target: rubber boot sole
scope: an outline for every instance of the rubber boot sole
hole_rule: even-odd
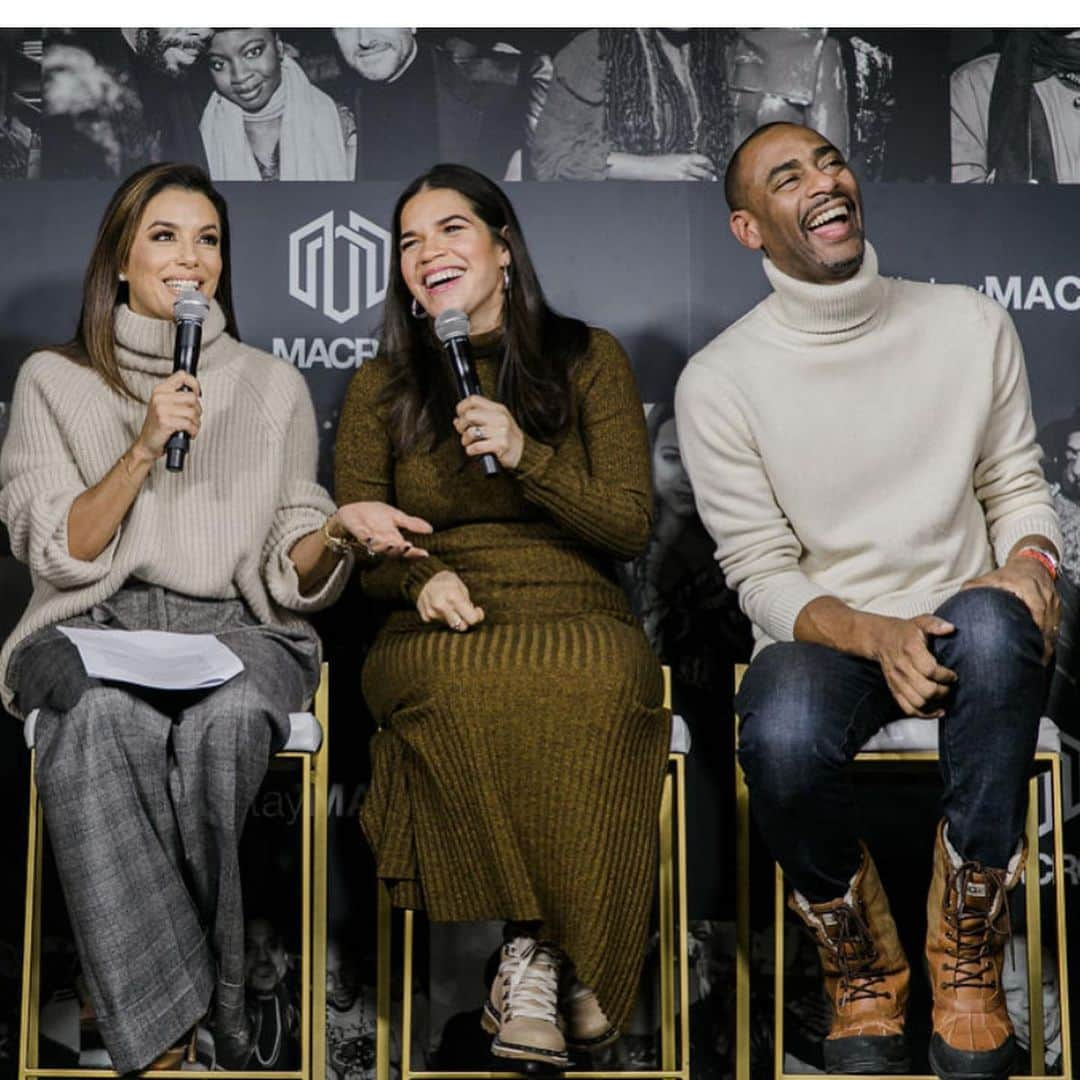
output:
[[[854,1036],[837,1039],[827,1039],[822,1043],[827,1073],[881,1075],[910,1073],[910,1060],[905,1035],[890,1036]]]
[[[570,1063],[569,1056],[564,1052],[543,1049],[532,1046],[502,1042],[497,1035],[491,1044],[491,1053],[497,1057],[510,1059],[523,1062],[530,1062],[538,1066],[547,1066],[557,1069],[566,1069]]]
[[[1008,1080],[1016,1055],[1016,1040],[1012,1035],[998,1048],[992,1051],[974,1052],[960,1051],[950,1046],[936,1032],[932,1037],[929,1049],[929,1061],[932,1071],[942,1080]]]

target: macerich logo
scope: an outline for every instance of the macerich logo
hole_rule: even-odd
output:
[[[389,274],[391,234],[353,210],[348,212],[348,224],[335,224],[335,212],[329,211],[292,232],[289,237],[289,292],[291,296],[342,325],[385,299]],[[339,299],[344,301],[343,306],[338,306]]]

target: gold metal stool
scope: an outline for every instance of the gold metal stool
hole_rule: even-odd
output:
[[[615,1080],[632,1077],[638,1080],[690,1080],[689,1039],[689,987],[685,817],[685,751],[672,749],[663,783],[659,818],[658,889],[661,1029],[660,1070],[568,1070],[558,1074],[588,1080]],[[522,1071],[430,1071],[411,1067],[413,975],[414,910],[403,911],[403,947],[401,1053],[400,1080],[522,1080]],[[391,958],[392,910],[388,887],[378,880],[376,1067],[375,1080],[391,1080]],[[664,706],[671,707],[670,670],[664,667]]]
[[[750,1080],[750,823],[749,794],[737,755],[739,718],[735,716],[735,777],[737,840],[736,923],[736,1080]],[[1062,1078],[1072,1079],[1066,944],[1062,792],[1060,744],[1056,727],[1044,720],[1035,759],[1051,779],[1048,799],[1054,839],[1053,867],[1057,934],[1057,967],[1062,1035]],[[1045,1058],[1042,971],[1042,935],[1039,887],[1039,829],[1038,812],[1039,774],[1030,779],[1026,833],[1028,860],[1024,875],[1027,912],[1027,952],[1031,1077],[1045,1077]],[[938,762],[937,727],[924,720],[908,718],[888,725],[866,745],[854,760],[874,762]],[[781,868],[774,862],[774,1080],[812,1080],[811,1075],[784,1072],[784,951],[785,887]],[[739,688],[748,665],[736,665],[735,690]],[[898,1080],[937,1080],[930,1074],[911,1074]],[[849,1080],[874,1080],[860,1075]],[[1031,1080],[1017,1074],[1013,1080]]]
[[[328,665],[324,663],[314,702],[314,713],[292,714],[292,730],[285,746],[273,760],[296,760],[301,765],[301,867],[302,871],[301,986],[301,1066],[293,1070],[215,1070],[211,1075],[229,1080],[326,1080],[326,981],[328,733]],[[31,748],[27,866],[18,1080],[37,1078],[100,1078],[121,1076],[115,1070],[83,1067],[45,1068],[39,1066],[39,1010],[41,942],[41,881],[44,827],[35,779],[33,744],[33,718],[27,718],[27,741]],[[129,1074],[156,1078],[190,1077],[191,1071],[177,1068]]]

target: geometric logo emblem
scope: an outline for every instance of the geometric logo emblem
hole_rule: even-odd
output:
[[[330,211],[292,232],[289,237],[289,292],[291,296],[340,324],[355,318],[364,307],[371,308],[385,299],[389,275],[391,234],[359,214],[349,211],[347,224],[335,225],[334,212]],[[339,296],[345,301],[342,307],[336,303]]]

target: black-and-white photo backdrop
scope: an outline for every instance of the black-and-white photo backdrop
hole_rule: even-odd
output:
[[[749,655],[749,627],[716,564],[681,464],[671,400],[685,360],[767,294],[760,262],[731,238],[721,182],[731,149],[759,123],[785,118],[816,127],[846,153],[863,186],[867,226],[885,274],[975,286],[1010,310],[1024,343],[1039,435],[1065,532],[1063,598],[1066,614],[1047,711],[1063,732],[1066,886],[1071,914],[1080,912],[1080,271],[1080,191],[1069,184],[1080,177],[1080,38],[1069,31],[818,29],[667,30],[141,29],[0,30],[0,439],[19,365],[36,346],[68,340],[74,330],[83,272],[104,205],[121,178],[151,161],[184,160],[206,167],[230,203],[234,292],[241,338],[302,371],[317,409],[322,483],[330,486],[335,428],[348,379],[376,350],[388,268],[390,211],[404,184],[437,161],[462,161],[506,183],[552,305],[615,333],[632,357],[652,442],[656,513],[650,546],[620,573],[652,644],[673,673],[674,706],[694,738],[688,766],[693,1074],[718,1079],[732,1074],[734,949],[733,665]],[[332,760],[328,1044],[332,1077],[351,1080],[374,1075],[374,895],[372,866],[356,820],[368,778],[369,723],[359,689],[359,664],[375,629],[373,609],[354,590],[317,620],[331,667]],[[296,1052],[298,907],[287,883],[293,880],[297,793],[288,778],[267,786],[255,803],[246,844],[249,1008],[261,1034],[253,1067],[286,1068]],[[484,1050],[477,1019],[484,962],[498,943],[498,928],[477,925],[432,932],[417,998],[413,1062],[468,1068]],[[939,782],[928,771],[860,784],[868,836],[895,849],[889,864],[902,866],[894,905],[917,958]],[[70,1021],[80,978],[59,902],[52,904],[42,980],[43,1045],[58,1068],[95,1059]],[[805,1071],[821,1070],[826,1017],[811,949],[792,940],[787,1048]],[[0,1076],[15,1069],[22,880],[14,873],[0,917]],[[771,895],[762,859],[754,893],[754,1050],[761,1076],[770,1075]],[[0,859],[23,865],[27,758],[15,720],[4,728],[4,806],[9,824]],[[651,959],[640,1004],[612,1059],[628,1067],[656,1067]],[[0,630],[10,631],[29,595],[29,580],[0,531]],[[1046,990],[1047,1068],[1060,1054],[1060,990]],[[852,453],[873,430],[874,416],[850,417]],[[913,1004],[912,1031],[927,1031],[925,990]],[[1027,1040],[1022,992],[1015,1016],[1022,1043]],[[1053,869],[1046,854],[1043,883],[1047,906]]]

